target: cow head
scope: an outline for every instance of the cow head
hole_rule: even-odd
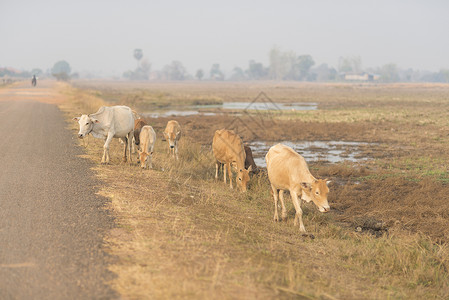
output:
[[[92,118],[87,115],[82,115],[81,117],[77,117],[73,118],[73,120],[78,121],[80,128],[78,135],[79,138],[83,138],[90,133],[93,129],[95,123],[99,123],[100,122],[96,119]]]
[[[301,198],[307,202],[313,201],[320,211],[321,212],[326,212],[330,210],[330,206],[329,206],[327,198],[329,191],[328,185],[330,181],[319,179],[309,183],[304,183],[306,182],[301,183],[302,193]]]
[[[239,188],[240,188],[242,192],[246,192],[247,191],[247,187],[250,179],[249,173],[251,172],[252,168],[252,166],[251,166],[247,169],[239,169],[237,173],[237,184]]]
[[[180,134],[181,136],[181,131],[176,132],[170,132],[168,133],[164,131],[163,133],[164,137],[167,141],[169,143],[169,147],[172,148],[176,147],[175,146],[176,141],[179,140]]]
[[[146,168],[147,162],[150,157],[150,154],[151,156],[153,152],[152,152],[149,154],[146,152],[143,151],[139,153],[140,160],[141,166],[141,168]]]

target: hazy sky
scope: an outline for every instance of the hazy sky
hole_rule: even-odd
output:
[[[180,60],[193,75],[199,67],[209,71],[212,63],[219,63],[226,72],[237,66],[247,68],[250,58],[268,65],[268,53],[272,47],[276,46],[285,51],[295,51],[298,55],[311,54],[317,64],[326,63],[337,68],[339,56],[361,56],[363,67],[374,67],[393,62],[402,68],[426,69],[437,72],[440,68],[449,68],[449,0],[400,1],[390,0],[363,1],[359,0],[309,1],[210,1],[191,0],[187,1],[113,0],[0,0],[0,67],[8,66],[29,70],[36,67],[45,70],[52,67],[55,62],[63,59],[69,62],[73,71],[120,75],[125,71],[137,67],[132,53],[135,48],[141,48],[154,69],[159,69],[174,60]]]

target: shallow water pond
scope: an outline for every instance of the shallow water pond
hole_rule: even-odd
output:
[[[217,105],[200,105],[180,107],[179,109],[173,109],[164,111],[148,112],[141,114],[145,117],[149,117],[153,118],[173,116],[188,116],[201,114],[202,115],[213,115],[226,113],[228,111],[240,110],[249,112],[258,111],[286,111],[288,110],[293,111],[316,110],[319,104],[313,102],[297,103],[285,103],[263,102],[224,102],[223,104]]]
[[[290,147],[303,156],[307,162],[312,161],[327,161],[331,163],[337,163],[345,161],[358,162],[364,161],[368,159],[368,157],[363,156],[362,148],[372,145],[370,143],[358,142],[332,141],[303,141],[299,142],[283,141],[282,144]],[[265,156],[270,147],[278,143],[279,142],[268,142],[256,141],[256,142],[247,143],[252,149],[254,160],[257,166],[266,167]]]

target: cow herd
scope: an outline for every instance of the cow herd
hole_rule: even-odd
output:
[[[301,232],[306,232],[302,219],[302,213],[301,204],[302,200],[308,202],[312,201],[318,208],[320,212],[326,212],[330,210],[327,198],[329,191],[328,185],[330,181],[316,178],[311,174],[303,157],[288,146],[282,144],[278,144],[271,147],[265,157],[268,177],[271,185],[271,192],[273,196],[275,209],[273,220],[277,221],[288,218],[284,200],[284,191],[289,191],[296,213],[294,224],[299,226]],[[109,107],[103,106],[95,113],[74,118],[79,124],[80,129],[78,135],[79,139],[91,134],[95,137],[105,139],[104,150],[101,164],[109,164],[109,146],[112,138],[120,138],[124,144],[123,162],[127,162],[127,154],[131,163],[131,147],[137,147],[139,161],[142,168],[152,168],[152,156],[156,138],[156,134],[152,126],[147,125],[144,120],[138,118],[136,113],[126,106],[115,106]],[[237,170],[236,185],[241,191],[246,192],[250,178],[250,173],[257,169],[252,158],[251,149],[243,144],[241,137],[232,130],[221,129],[215,132],[212,142],[212,149],[215,160],[215,178],[218,179],[218,170],[223,168],[223,179],[226,184],[228,174],[231,189],[233,187],[233,169]],[[168,153],[178,160],[178,143],[181,136],[181,126],[176,120],[170,120],[163,133],[165,139],[168,143]],[[281,219],[278,214],[278,203],[279,199],[281,203]]]

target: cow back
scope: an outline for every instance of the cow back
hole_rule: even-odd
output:
[[[152,126],[146,125],[140,129],[139,140],[140,138],[141,147],[142,151],[149,153],[151,152],[155,142],[156,138],[156,134]]]
[[[281,144],[278,144],[270,148],[266,156],[267,170],[269,179],[272,184],[281,189],[299,188],[300,184],[303,182],[312,182],[316,179],[311,175],[306,162],[302,156],[289,147]]]
[[[228,163],[236,162],[239,168],[243,168],[246,156],[242,141],[240,137],[231,130],[222,129],[215,132],[212,145],[214,156],[219,162],[224,163]]]

